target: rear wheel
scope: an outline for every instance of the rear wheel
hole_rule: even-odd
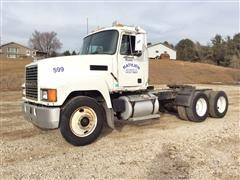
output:
[[[60,130],[63,137],[70,143],[76,146],[80,146],[89,144],[95,140],[97,139],[97,138],[100,134],[102,129],[104,118],[104,113],[103,109],[99,103],[94,99],[89,97],[87,97],[81,96],[83,97],[78,97],[74,98],[67,104],[63,110],[61,115]]]
[[[179,114],[180,119],[184,120],[188,120],[187,114],[186,111],[186,107],[184,106],[177,106],[178,116]]]
[[[228,109],[228,99],[226,93],[223,91],[213,91],[210,93],[209,100],[210,108],[209,112],[210,116],[216,118],[220,118],[224,117]]]
[[[191,102],[190,106],[186,108],[186,110],[187,116],[190,121],[198,122],[202,122],[203,121],[208,117],[209,107],[208,99],[206,95],[207,94],[205,94],[201,92],[196,92],[198,93],[195,93]]]

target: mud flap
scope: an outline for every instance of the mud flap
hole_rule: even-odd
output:
[[[193,96],[195,93],[196,92],[195,89],[184,89],[180,91],[179,91],[174,101],[174,104],[177,106],[182,106],[189,107],[193,98]]]
[[[106,116],[107,124],[110,128],[115,129],[114,120],[114,112],[112,108],[110,109],[108,108],[106,103],[105,102],[102,104],[105,110],[106,114]]]

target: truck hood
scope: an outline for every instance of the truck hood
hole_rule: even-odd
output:
[[[110,63],[109,61],[112,60],[112,56],[108,55],[76,55],[74,56],[65,56],[50,58],[39,60],[35,62],[28,64],[27,66],[37,65],[43,67],[41,66],[50,67],[64,66],[68,66],[70,65],[72,69],[75,65],[81,65],[81,67],[77,67],[78,70],[79,68],[83,69],[90,65],[95,64],[102,65]]]
[[[67,56],[52,58],[45,59],[34,62],[26,66],[28,67],[37,65],[38,67],[38,81],[39,85],[43,88],[46,87],[46,88],[61,84],[61,81],[66,83],[66,81],[71,81],[72,79],[79,78],[84,78],[101,77],[106,79],[105,75],[106,76],[110,76],[109,70],[110,72],[112,69],[112,59],[113,57],[109,55],[77,55],[75,56]],[[97,67],[104,68],[104,70],[98,70],[90,69],[90,67]]]

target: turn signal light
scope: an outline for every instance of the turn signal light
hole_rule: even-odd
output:
[[[57,90],[55,89],[48,89],[47,93],[48,91],[48,101],[51,102],[56,102],[57,100]]]

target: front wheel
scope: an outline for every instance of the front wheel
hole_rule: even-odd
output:
[[[82,96],[80,97],[76,97],[69,101],[68,103],[63,110],[61,115],[60,130],[63,137],[70,143],[76,146],[81,146],[89,144],[96,140],[100,134],[103,126],[103,122],[105,119],[104,111],[100,104],[94,99],[89,97]]]

